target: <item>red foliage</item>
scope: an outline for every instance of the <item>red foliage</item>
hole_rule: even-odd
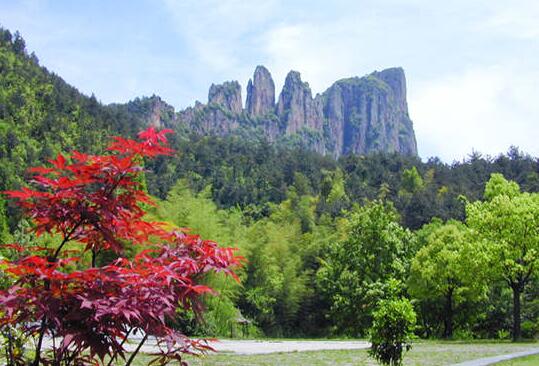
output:
[[[166,146],[166,130],[158,132],[150,128],[139,134],[140,141],[116,137],[108,149],[113,154],[104,156],[90,155],[74,152],[69,159],[61,155],[51,162],[51,168],[33,168],[35,189],[24,188],[19,191],[4,192],[10,197],[17,200],[34,223],[34,230],[38,235],[44,233],[60,234],[64,240],[54,252],[24,257],[4,264],[6,272],[15,278],[15,285],[0,294],[0,306],[3,310],[0,326],[12,325],[21,327],[26,334],[45,336],[59,341],[48,358],[38,354],[37,360],[53,363],[71,357],[75,363],[98,363],[96,356],[103,362],[106,355],[125,357],[124,339],[134,331],[155,337],[161,349],[158,362],[165,363],[171,360],[180,360],[183,353],[194,353],[211,349],[205,342],[191,340],[169,327],[166,321],[174,318],[178,306],[200,310],[197,300],[199,296],[213,290],[197,282],[205,272],[220,271],[237,278],[231,267],[240,264],[241,257],[235,256],[233,248],[220,248],[216,243],[180,231],[166,232],[163,224],[146,222],[140,203],[153,204],[136,180],[143,169],[138,163],[146,157],[172,153]],[[98,252],[109,249],[121,255],[125,243],[144,244],[146,248],[132,260],[121,258],[106,266],[73,271],[73,262],[81,263],[82,252],[78,257],[63,258],[62,249],[70,241],[83,242],[86,251]],[[19,252],[24,249],[17,245],[9,246]]]

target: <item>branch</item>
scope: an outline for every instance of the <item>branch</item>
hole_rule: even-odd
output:
[[[46,319],[47,321],[46,316],[44,316],[41,322],[39,338],[38,339],[38,343],[36,347],[34,360],[33,365],[34,366],[39,366],[40,361],[41,349],[45,331]]]
[[[139,344],[136,349],[131,355],[125,366],[130,366],[132,362],[136,356],[140,349],[147,339],[148,337],[148,335],[147,332]]]
[[[71,236],[79,226],[83,223],[85,219],[81,218],[75,225],[67,234],[64,238],[62,242],[57,249],[54,254],[52,258],[53,263],[54,261],[55,263],[61,250],[65,244],[71,240]]]
[[[120,346],[118,347],[122,348],[126,341],[127,341],[128,337],[133,329],[135,328],[133,327],[132,326],[126,334],[125,337],[120,344]],[[107,366],[111,366],[113,361],[114,361],[117,356],[118,351],[115,351],[108,363]]]
[[[39,366],[41,349],[45,331],[45,327],[47,320],[46,314],[42,319],[41,323],[39,336],[38,343],[36,347],[34,360],[33,365],[35,366]],[[52,262],[56,262],[61,250],[65,244],[71,240],[71,236],[78,228],[84,221],[84,218],[81,218],[67,234],[64,238],[62,242],[57,249],[51,259]],[[48,280],[45,280],[45,288],[51,287]]]

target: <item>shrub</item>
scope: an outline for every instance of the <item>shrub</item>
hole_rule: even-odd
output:
[[[398,366],[402,365],[403,352],[411,349],[412,345],[412,341],[415,337],[414,332],[416,321],[416,316],[412,305],[408,299],[392,299],[381,301],[379,306],[375,311],[373,315],[373,324],[370,331],[370,336],[371,348],[368,353],[382,365]]]

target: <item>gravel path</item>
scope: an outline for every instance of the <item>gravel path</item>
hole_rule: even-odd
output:
[[[279,352],[314,351],[325,350],[344,350],[367,349],[371,345],[365,341],[267,341],[245,340],[222,340],[217,342],[213,346],[220,352],[233,352],[237,354],[263,354]]]
[[[291,340],[279,341],[253,340],[219,340],[209,344],[219,352],[231,353],[248,355],[259,354],[264,354],[282,352],[317,351],[322,350],[346,350],[367,349],[371,345],[365,341],[295,341]],[[147,353],[155,352],[157,349],[153,341],[150,338],[142,348],[141,351]],[[133,341],[126,347],[130,352],[136,348],[136,341]]]
[[[531,355],[539,354],[539,347],[531,350],[515,353],[498,356],[491,357],[473,360],[460,363],[451,366],[484,366],[496,364],[498,362]]]

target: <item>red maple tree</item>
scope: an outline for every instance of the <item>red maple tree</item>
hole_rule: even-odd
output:
[[[146,221],[142,204],[154,204],[139,184],[143,159],[171,153],[165,136],[170,130],[157,131],[151,128],[138,134],[139,140],[116,137],[109,147],[107,155],[89,155],[74,151],[69,158],[59,154],[49,167],[32,168],[34,189],[26,188],[4,193],[11,198],[15,199],[34,224],[32,230],[38,235],[46,233],[61,237],[56,248],[24,248],[16,244],[8,245],[12,249],[21,253],[20,258],[3,261],[4,272],[13,279],[13,285],[0,293],[0,327],[10,326],[35,339],[36,347],[31,364],[64,365],[111,364],[119,358],[127,358],[126,339],[134,333],[141,333],[142,339],[127,361],[128,366],[149,337],[154,337],[157,344],[156,363],[163,364],[176,360],[183,364],[182,355],[186,353],[200,353],[211,349],[206,341],[192,340],[168,325],[175,318],[177,307],[202,311],[199,300],[201,294],[214,292],[209,288],[200,284],[204,274],[210,271],[220,271],[237,278],[233,270],[241,261],[232,248],[221,248],[216,243],[202,239],[183,230],[166,231],[166,224]],[[103,251],[113,251],[120,257],[106,265],[96,267],[96,257]],[[5,352],[12,365],[28,364],[23,355],[14,353],[9,341]],[[126,245],[138,245],[143,249],[131,260],[122,257]],[[21,255],[30,251],[34,254]]]

